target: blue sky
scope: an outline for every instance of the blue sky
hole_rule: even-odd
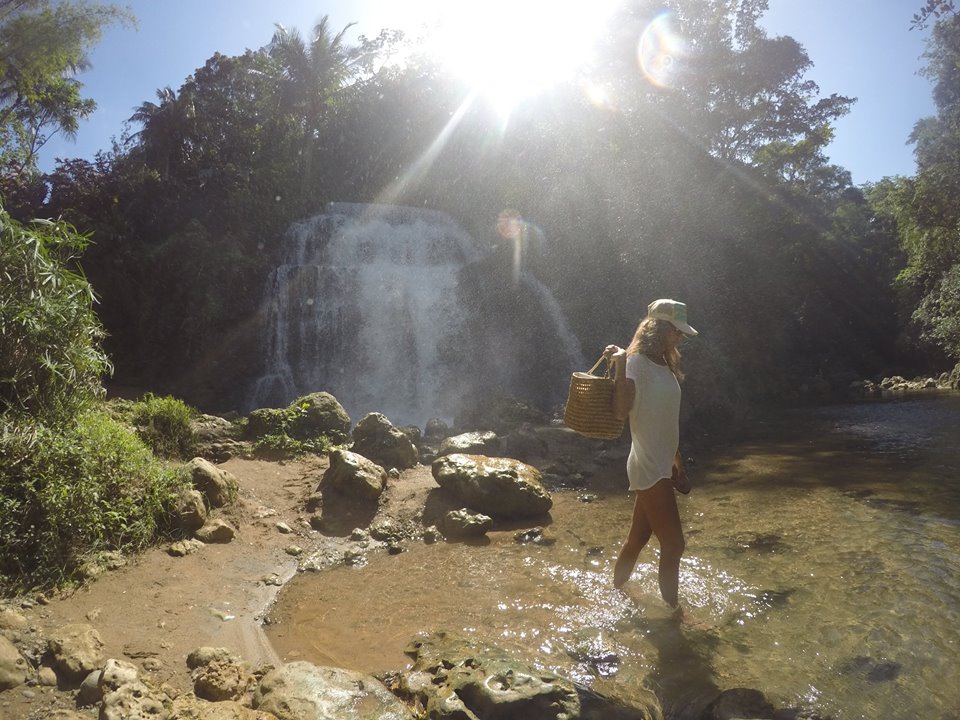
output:
[[[139,28],[111,27],[91,54],[92,68],[80,76],[86,95],[98,103],[98,111],[81,126],[75,142],[57,136],[41,151],[41,170],[51,170],[56,157],[90,158],[122,132],[124,122],[144,100],[156,101],[156,90],[168,85],[175,89],[216,51],[230,55],[263,46],[270,40],[276,22],[305,32],[326,13],[337,31],[352,21],[358,23],[351,32],[374,36],[384,27],[411,29],[410,25],[427,19],[442,0],[278,0],[268,3],[259,0],[138,0],[126,3],[137,17]],[[763,22],[770,35],[791,35],[805,47],[815,65],[807,76],[819,84],[822,94],[838,93],[859,98],[849,115],[837,122],[835,142],[827,149],[832,161],[849,169],[856,184],[877,180],[886,175],[914,173],[913,153],[906,141],[916,120],[934,113],[929,82],[918,75],[927,32],[909,30],[909,22],[922,0],[770,0],[770,9]]]

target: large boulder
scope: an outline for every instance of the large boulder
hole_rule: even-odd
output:
[[[317,666],[306,662],[293,662],[271,671],[262,679],[254,697],[254,708],[273,714],[279,720],[413,720],[413,713],[378,680],[371,676],[343,669]]]
[[[478,454],[496,454],[500,448],[500,441],[497,435],[491,431],[469,432],[445,438],[441,443],[437,452],[438,457],[455,453]]]
[[[376,502],[386,487],[388,475],[384,468],[359,454],[344,450],[335,450],[330,453],[330,465],[322,477],[318,489],[325,498],[332,495],[340,499],[352,499],[361,501]]]
[[[231,502],[236,498],[239,488],[239,483],[234,475],[214,465],[204,458],[195,457],[188,465],[193,485],[204,497],[211,507],[222,507]]]
[[[348,437],[352,420],[334,396],[326,392],[316,392],[297,399],[289,408],[298,410],[292,416],[286,433],[291,437],[300,440],[306,440],[324,436],[336,441],[342,441]]]
[[[54,631],[48,638],[48,647],[57,676],[67,686],[79,685],[91,671],[102,668],[104,660],[103,651],[104,645],[98,633],[92,626],[85,624],[68,624]]]
[[[552,506],[552,498],[542,485],[540,472],[535,468],[519,461],[507,458],[493,458],[481,455],[453,454],[435,460],[431,468],[434,479],[461,504],[495,518],[509,518],[539,516],[548,512]]]
[[[406,433],[392,425],[382,413],[370,413],[359,422],[352,432],[353,444],[353,451],[387,468],[407,469],[415,466],[419,460],[419,453],[414,443]]]

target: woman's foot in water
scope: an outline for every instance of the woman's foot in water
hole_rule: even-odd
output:
[[[614,567],[613,586],[619,590],[629,579],[637,562],[638,554],[632,555],[621,550]]]

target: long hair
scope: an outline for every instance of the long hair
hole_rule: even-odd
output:
[[[684,375],[680,368],[680,351],[675,347],[671,350],[667,349],[666,335],[672,327],[670,321],[647,317],[640,322],[627,349],[627,355],[643,354],[654,362],[665,361],[667,366],[679,381],[683,380]]]

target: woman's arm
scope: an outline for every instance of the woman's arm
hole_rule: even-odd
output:
[[[612,404],[612,410],[615,417],[619,420],[625,419],[632,408],[635,395],[635,385],[633,380],[626,377],[625,373],[626,365],[626,351],[615,345],[607,345],[604,354],[613,365],[614,369],[614,379],[615,383]]]

